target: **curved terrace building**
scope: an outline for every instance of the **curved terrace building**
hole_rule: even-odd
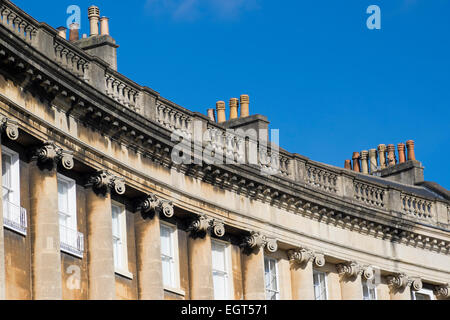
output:
[[[449,299],[450,267],[450,192],[436,184],[424,181],[424,167],[415,158],[413,141],[397,145],[383,145],[357,153],[340,168],[320,163],[278,147],[276,141],[268,142],[268,119],[262,115],[250,115],[250,98],[246,95],[230,99],[229,118],[225,115],[226,103],[221,101],[205,115],[190,111],[164,98],[154,90],[139,85],[117,71],[117,45],[109,33],[108,19],[100,16],[99,7],[89,7],[90,35],[80,36],[77,25],[55,29],[34,19],[9,1],[0,2],[0,98],[2,197],[0,207],[0,299],[203,299],[370,300]]]

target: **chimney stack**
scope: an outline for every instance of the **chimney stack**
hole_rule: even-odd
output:
[[[226,117],[225,113],[226,105],[224,101],[219,101],[216,103],[217,115],[217,122],[220,123],[226,122]]]
[[[230,109],[230,116],[229,120],[237,119],[238,118],[238,114],[239,100],[236,98],[231,98],[229,103]]]
[[[102,17],[100,20],[100,31],[101,35],[109,35],[109,18],[106,17]]]
[[[345,160],[345,169],[352,170],[352,165],[351,160]]]
[[[404,143],[400,143],[399,145],[398,143],[398,151],[399,163],[401,164],[406,162],[405,151],[405,145]]]
[[[67,39],[67,28],[66,28],[62,26],[58,28],[57,27],[58,33],[58,35],[64,39]]]
[[[370,170],[372,174],[378,170],[377,157],[377,150],[375,149],[370,149],[369,152]]]
[[[361,165],[362,173],[367,174],[369,174],[369,165],[368,161],[369,157],[369,152],[365,150],[361,152]]]
[[[378,150],[380,166],[381,169],[385,169],[387,167],[386,164],[386,146],[385,144],[381,144],[378,146]]]
[[[216,122],[215,111],[215,109],[208,109],[207,111],[208,117],[211,121]]]
[[[69,33],[69,40],[70,42],[74,42],[79,40],[79,24],[75,23],[73,23],[68,27],[70,28]]]
[[[412,140],[410,140],[406,142],[407,147],[408,151],[408,161],[416,161],[415,152],[415,142]]]
[[[388,148],[388,158],[389,166],[395,166],[396,164],[396,160],[395,149],[396,151],[395,145],[391,144],[389,144],[387,148]]]
[[[241,104],[240,117],[243,118],[248,117],[249,115],[249,96],[247,95],[241,95],[240,98],[240,106]]]
[[[358,152],[354,152],[353,155],[352,160],[353,158],[353,171],[358,172],[362,171],[360,169],[359,158],[360,160],[360,153]]]
[[[99,27],[100,11],[98,7],[96,6],[92,6],[88,8],[88,16],[90,24],[90,36],[95,36],[99,35]]]

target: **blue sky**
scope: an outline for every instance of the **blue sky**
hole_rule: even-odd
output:
[[[450,172],[448,163],[450,156],[450,18],[450,0],[376,0],[317,1],[229,0],[187,0],[69,1],[52,1],[50,5],[28,0],[14,0],[16,4],[36,18],[55,27],[65,24],[67,7],[75,3],[82,9],[82,33],[88,33],[87,9],[91,4],[99,5],[102,15],[110,17],[111,34],[120,46],[118,53],[119,71],[138,83],[151,87],[165,97],[191,110],[205,113],[207,108],[215,107],[215,102],[248,93],[251,99],[251,113],[267,115],[273,129],[280,129],[280,144],[284,148],[315,160],[342,167],[345,159],[351,158],[352,152],[373,148],[382,143],[395,144],[411,139],[416,140],[416,156],[425,166],[425,179],[437,182],[450,190]],[[381,30],[368,30],[366,8],[374,4],[381,8],[382,23]]]

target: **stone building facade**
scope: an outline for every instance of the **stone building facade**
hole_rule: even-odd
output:
[[[207,116],[186,109],[164,98],[154,90],[139,85],[117,72],[117,45],[109,33],[108,18],[101,18],[97,7],[88,8],[92,34],[79,38],[77,26],[70,26],[68,41],[66,28],[55,29],[34,19],[9,1],[0,1],[0,100],[2,191],[0,218],[0,299],[237,299],[326,299],[335,300],[358,299],[400,300],[421,299],[448,299],[450,278],[450,193],[437,184],[424,181],[423,165],[415,159],[413,141],[398,146],[388,145],[354,154],[353,161],[346,161],[346,168],[333,167],[284,150],[266,142],[267,117],[249,114],[249,96],[230,100],[230,120],[226,119],[224,102],[217,102],[217,122],[215,110],[209,110]],[[190,164],[173,161],[180,141],[173,137],[183,137],[183,145],[194,152]],[[206,151],[208,157],[231,159],[231,163],[220,164],[200,158]]]

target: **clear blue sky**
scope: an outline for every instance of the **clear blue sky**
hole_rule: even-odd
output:
[[[450,190],[450,36],[450,0],[348,0],[344,1],[322,0],[309,1],[237,0],[191,0],[65,1],[47,1],[15,0],[16,4],[38,19],[56,27],[64,25],[67,18],[66,9],[71,4],[80,5],[82,12],[82,33],[88,33],[87,9],[91,4],[99,5],[102,15],[110,17],[111,34],[120,46],[118,53],[119,71],[140,84],[149,86],[175,102],[194,111],[206,112],[207,108],[214,107],[217,100],[226,100],[244,93],[251,96],[251,112],[266,115],[271,122],[271,127],[280,129],[280,144],[284,148],[322,162],[342,167],[345,159],[351,158],[352,152],[373,148],[382,143],[395,144],[411,139],[416,140],[416,157],[425,165],[425,180],[434,180]],[[374,3],[381,8],[382,30],[368,30],[366,26],[366,8]]]

